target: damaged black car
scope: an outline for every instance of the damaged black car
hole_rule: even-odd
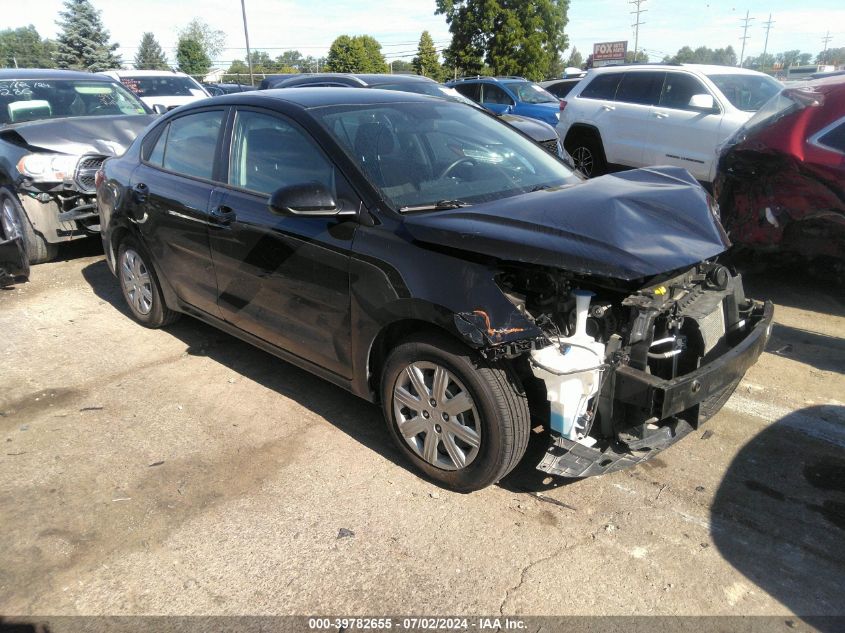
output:
[[[741,278],[715,260],[730,246],[708,194],[681,168],[639,169],[587,181],[518,132],[475,108],[416,95],[367,89],[306,88],[225,96],[167,113],[121,157],[107,160],[97,180],[105,252],[134,319],[150,328],[167,325],[184,313],[218,327],[381,406],[391,435],[408,459],[432,480],[461,492],[479,489],[503,478],[524,456],[532,427],[543,425],[550,445],[538,469],[568,478],[606,473],[648,459],[709,419],[721,406],[762,351],[770,333],[773,307],[745,297]]]
[[[30,263],[39,263],[55,258],[58,243],[99,233],[99,222],[95,199],[94,176],[105,158],[121,154],[153,118],[151,111],[120,84],[107,77],[89,73],[55,70],[0,69],[0,210],[10,232],[20,236]]]

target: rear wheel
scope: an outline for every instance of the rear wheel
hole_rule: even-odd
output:
[[[168,309],[164,302],[160,287],[147,253],[134,238],[126,238],[120,244],[117,261],[117,272],[123,296],[135,320],[148,328],[158,328],[169,324],[178,319],[179,313]]]
[[[43,236],[35,231],[16,194],[6,188],[0,188],[0,226],[5,239],[12,239],[17,236],[21,237],[30,264],[36,264],[50,261],[55,258],[58,252],[57,245],[48,243]]]
[[[582,173],[585,177],[590,178],[599,176],[607,173],[607,165],[601,141],[594,136],[589,134],[578,134],[566,143],[566,149],[572,158],[575,169]]]
[[[523,456],[528,442],[530,422],[527,399],[518,378],[504,365],[490,363],[446,336],[429,334],[406,340],[393,350],[385,363],[381,384],[384,414],[392,436],[402,451],[414,465],[435,481],[456,491],[467,492],[479,489],[496,482],[510,472]]]

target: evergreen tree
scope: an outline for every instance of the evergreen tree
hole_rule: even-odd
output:
[[[573,46],[569,57],[566,63],[566,67],[571,67],[580,68],[583,64],[583,58],[580,52]]]
[[[61,19],[56,22],[62,28],[57,39],[56,63],[59,68],[83,70],[94,72],[121,67],[121,59],[113,53],[118,47],[118,43],[110,43],[108,30],[103,26],[99,12],[89,0],[65,0],[64,5],[65,9],[60,12]]]
[[[199,41],[190,37],[182,36],[178,41],[176,54],[178,66],[180,71],[189,75],[201,77],[207,74],[211,66],[211,62],[202,45]]]
[[[211,28],[205,21],[200,18],[194,18],[187,26],[178,31],[179,39],[186,38],[199,42],[204,52],[209,59],[216,58],[220,55],[224,48],[226,39],[225,33],[221,30]]]
[[[55,43],[48,39],[42,39],[33,25],[13,29],[7,29],[0,31],[0,67],[15,68],[55,68],[55,63],[53,57],[56,48]]]
[[[151,32],[145,32],[140,43],[139,48],[134,60],[135,68],[139,70],[168,70],[169,68],[164,54],[161,47]]]
[[[442,74],[442,69],[434,43],[430,34],[427,30],[422,32],[419,42],[417,55],[413,60],[413,69],[416,74],[425,76],[439,81]]]

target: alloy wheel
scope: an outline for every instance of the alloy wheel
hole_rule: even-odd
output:
[[[459,470],[469,465],[477,457],[481,442],[481,431],[480,418],[472,396],[460,380],[445,368],[432,362],[419,361],[406,366],[397,379],[393,389],[393,409],[399,432],[405,441],[418,456],[433,466],[446,470]]]
[[[152,282],[149,271],[140,255],[135,250],[128,248],[123,252],[120,264],[120,269],[125,293],[128,301],[137,313],[144,315],[149,314],[152,308],[153,295],[152,290]]]
[[[571,155],[574,163],[575,168],[587,177],[591,176],[594,164],[594,158],[590,149],[584,146],[578,146],[573,151]]]

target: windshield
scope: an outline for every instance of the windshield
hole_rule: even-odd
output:
[[[706,75],[737,109],[749,112],[755,112],[784,87],[777,80],[765,75],[723,74]]]
[[[751,133],[771,124],[799,110],[820,105],[824,101],[823,96],[809,88],[802,89],[788,88],[782,90],[763,105],[740,129],[734,136],[733,142],[741,142]]]
[[[506,85],[511,91],[517,95],[518,101],[531,104],[550,103],[558,104],[559,100],[553,95],[537,84],[526,81],[520,82],[508,82]]]
[[[413,102],[359,106],[343,105],[314,108],[311,112],[347,152],[369,180],[395,209],[433,205],[445,200],[471,204],[495,200],[541,189],[580,182],[579,177],[544,149],[481,111],[445,101]]]
[[[164,76],[125,76],[120,78],[121,83],[139,97],[155,97],[190,96],[205,97],[206,95],[201,88],[188,77],[172,76],[162,75]]]
[[[147,107],[119,84],[108,81],[33,79],[13,80],[0,80],[0,124],[64,117],[76,117],[110,115],[139,115],[151,113]]]

